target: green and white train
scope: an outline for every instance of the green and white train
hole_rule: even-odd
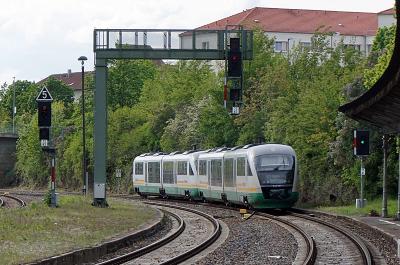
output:
[[[135,158],[133,162],[133,183],[135,191],[142,196],[153,195],[165,197],[183,197],[194,200],[217,201],[234,204],[241,204],[257,208],[291,208],[298,199],[299,195],[297,189],[298,181],[296,154],[290,146],[277,144],[269,144],[255,145],[254,144],[231,148],[217,148],[204,151],[197,151],[175,152],[168,154],[161,153],[149,154],[143,154]]]

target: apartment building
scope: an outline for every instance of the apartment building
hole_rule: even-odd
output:
[[[275,51],[285,53],[294,47],[298,45],[306,47],[311,45],[311,39],[316,31],[329,33],[328,41],[332,48],[336,47],[341,41],[347,46],[358,50],[368,55],[371,49],[373,41],[379,27],[391,25],[396,21],[394,17],[395,12],[393,8],[377,13],[353,12],[314,10],[290,9],[255,7],[197,28],[203,30],[210,30],[210,32],[196,37],[196,48],[203,49],[217,49],[216,36],[211,30],[221,30],[225,29],[227,25],[240,25],[247,29],[253,29],[257,28],[261,29],[270,37],[275,38],[275,43],[274,47]],[[187,48],[190,49],[192,45],[191,40],[191,36],[181,35],[180,45],[183,49]]]

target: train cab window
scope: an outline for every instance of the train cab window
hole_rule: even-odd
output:
[[[172,184],[174,184],[173,165],[173,162],[171,161],[166,161],[168,162],[163,162],[163,183]]]
[[[214,159],[216,160],[211,160],[211,186],[222,186],[222,160],[220,159]]]
[[[141,162],[136,162],[135,165],[135,175],[143,175],[143,163]]]
[[[233,165],[234,167],[234,159],[232,158],[228,159],[225,159],[224,162],[224,186],[229,187],[235,187],[234,170]]]
[[[187,161],[178,161],[178,175],[187,175]]]
[[[199,175],[205,176],[206,174],[207,176],[207,161],[205,160],[199,160],[198,165],[198,169]]]
[[[244,157],[240,157],[238,158],[237,159],[237,176],[245,176],[246,162],[246,158]]]
[[[160,163],[158,162],[148,162],[148,183],[160,183]]]

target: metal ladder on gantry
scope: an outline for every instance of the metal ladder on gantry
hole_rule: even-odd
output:
[[[159,60],[163,59],[172,60],[225,60],[226,65],[228,45],[227,39],[233,36],[239,37],[241,41],[242,59],[247,60],[252,59],[253,51],[253,32],[249,30],[244,30],[241,26],[236,29],[211,30],[151,29],[94,29],[95,74],[94,119],[94,194],[93,205],[102,207],[107,206],[106,195],[107,135],[107,61],[110,59],[146,59]]]

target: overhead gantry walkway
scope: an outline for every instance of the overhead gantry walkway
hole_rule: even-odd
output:
[[[95,70],[94,125],[94,205],[106,206],[106,178],[107,144],[107,68],[109,59],[151,59],[155,60],[159,59],[176,60],[226,60],[228,52],[228,40],[232,37],[240,38],[240,43],[243,61],[252,59],[253,51],[253,32],[234,25],[233,29],[219,30],[142,29],[95,29],[93,37],[93,47],[95,55]]]

